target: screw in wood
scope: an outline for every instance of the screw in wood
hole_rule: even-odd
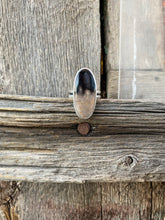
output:
[[[90,127],[89,123],[85,122],[81,123],[80,123],[77,128],[78,132],[82,135],[83,135],[83,136],[88,134],[90,131]]]

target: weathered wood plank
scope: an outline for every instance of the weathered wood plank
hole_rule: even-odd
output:
[[[164,202],[164,183],[122,183],[124,182],[116,183],[95,183],[73,184],[37,183],[23,182],[20,186],[20,196],[19,193],[12,203],[11,219],[40,219],[44,220],[48,219],[69,219],[73,219],[77,220],[84,219],[114,219],[135,220],[142,219],[147,220],[151,218],[155,220],[160,220],[164,219],[164,210],[161,208],[161,215],[159,215],[160,211],[158,206]],[[158,207],[155,207],[151,201],[156,199]],[[9,218],[5,218],[6,211],[4,210],[5,214],[1,213],[4,220]],[[153,195],[152,193],[153,187],[156,191]],[[45,188],[47,189],[45,194]],[[36,211],[40,209],[40,212]]]
[[[62,0],[50,1],[44,0],[34,1],[14,0],[16,1],[2,0],[0,2],[1,33],[0,60],[0,93],[16,94],[61,97],[68,97],[68,92],[73,86],[73,80],[75,75],[79,68],[88,67],[94,72],[99,90],[100,80],[100,29],[99,6],[99,0],[82,0],[74,1],[70,0],[60,1]]]
[[[165,53],[164,40],[164,31],[165,27],[163,23],[165,20],[162,10],[165,5],[163,0],[147,0],[143,1],[119,0],[106,0],[107,4],[104,9],[105,17],[105,53],[107,81],[107,98],[129,98],[138,99],[136,98],[155,100],[155,101],[164,100],[165,95],[164,83],[165,85],[164,70],[164,57]],[[129,188],[130,193],[126,193],[126,188],[121,184],[112,185],[108,184],[104,192],[105,207],[111,207],[111,209],[108,213],[107,217],[104,219],[119,219],[130,220],[149,219],[164,220],[165,215],[164,212],[165,208],[164,199],[164,188],[161,186],[165,183],[148,183],[148,186],[145,188],[139,185],[132,183]]]
[[[30,129],[11,127],[0,127],[0,134],[1,138],[0,145],[0,179],[13,180],[11,179],[46,182],[48,181],[57,182],[75,182],[96,181],[149,181],[151,180],[156,181],[165,180],[165,135],[108,135],[106,136],[98,133],[96,137],[93,131],[88,137],[82,137],[77,133],[76,128],[68,129],[69,128],[63,129],[47,128],[43,129],[39,128],[30,128]]]
[[[144,2],[125,0],[127,1],[118,1],[108,0],[104,10],[105,10],[105,31],[106,37],[105,42],[105,46],[107,82],[107,94],[108,98],[122,98],[145,99],[153,101],[164,100],[165,94],[164,83],[165,85],[164,70],[164,42],[163,23],[164,19],[162,11],[163,0],[143,1]],[[127,195],[123,200],[123,196],[115,197],[111,193],[107,204],[114,204],[114,197],[116,200],[115,206],[119,208],[119,204],[126,204],[128,200],[131,201],[128,209],[124,212],[122,208],[115,209],[114,214],[115,219],[164,219],[164,213],[165,207],[163,195],[164,195],[164,190],[160,183],[149,183],[154,185],[155,187],[140,189],[136,192],[135,188],[139,185],[136,183],[132,194]],[[147,199],[150,195],[154,195],[148,200],[144,201],[144,206],[138,209],[133,209],[135,203],[133,198],[136,198],[136,205],[142,201],[142,195],[145,195]],[[125,192],[125,188],[123,187],[117,186],[116,192]],[[107,184],[110,192],[115,191],[115,185],[111,186]],[[107,186],[105,195],[108,195],[108,188]],[[109,215],[114,213],[108,212]]]
[[[152,219],[157,220],[165,219],[165,182],[155,183],[154,181],[151,186],[152,188],[152,212],[151,210],[152,215]]]
[[[97,136],[103,134],[103,135],[117,133],[117,134],[122,133],[165,133],[165,102],[153,102],[138,100],[109,100],[107,99],[103,100],[99,99],[97,103],[95,112],[91,119],[85,120],[91,124],[93,134]],[[29,127],[36,127],[65,128],[72,128],[76,129],[77,125],[84,120],[80,120],[76,115],[73,106],[73,101],[69,99],[45,98],[14,96],[10,96],[0,95],[0,126]]]
[[[105,55],[107,79],[107,98],[131,98],[136,99],[140,98],[153,100],[164,99],[165,95],[164,82],[165,84],[164,71],[165,50],[164,45],[164,29],[163,0],[155,0],[140,2],[137,0],[133,1],[129,0],[124,1],[108,0],[104,10],[105,18],[104,17],[105,23]]]
[[[91,125],[91,134],[87,137],[83,137],[78,134],[76,128],[77,124],[81,122],[74,112],[72,100],[65,99],[28,97],[18,96],[9,96],[1,95],[0,104],[0,125],[6,126],[0,128],[1,142],[0,140],[1,152],[0,156],[1,174],[0,178],[5,179],[10,179],[15,178],[20,180],[66,182],[101,181],[126,181],[130,180],[139,181],[152,180],[157,181],[165,179],[164,169],[165,163],[164,158],[165,152],[164,145],[165,141],[164,137],[165,125],[164,119],[165,115],[165,103],[148,102],[137,100],[98,100],[96,110],[92,119],[87,120]],[[135,135],[120,135],[120,133],[135,133]],[[158,133],[163,135],[147,135],[150,133]],[[137,133],[146,133],[146,135],[136,135]],[[114,133],[119,135],[108,135]],[[131,165],[127,165],[130,161]]]
[[[164,45],[164,26],[163,7],[162,0],[148,0],[141,2],[138,0],[127,0],[123,1],[117,0],[107,0],[104,8],[105,32],[106,37],[105,37],[106,63],[107,70],[113,70],[124,69],[131,70],[135,69],[142,70],[160,70],[164,68],[164,58],[165,54]]]
[[[48,219],[53,220],[61,220],[63,219],[68,220],[72,219],[73,220],[80,220],[85,219],[90,220],[92,219],[101,220],[101,188],[99,183],[72,184],[66,184],[42,183],[38,183],[22,182],[21,193],[15,205],[16,209],[15,209],[19,219],[26,219],[31,220],[35,219],[46,220]]]
[[[121,182],[116,184],[110,183],[103,183],[102,186],[102,201],[103,219],[110,219],[108,220],[115,219],[133,220],[137,220],[141,219],[144,220],[148,220],[150,219],[151,205],[151,190],[150,183],[125,183]]]
[[[105,62],[107,76],[111,69],[112,70],[118,70],[119,68],[119,53],[120,51],[119,44],[120,38],[119,40],[120,32],[120,0],[106,0],[104,6],[103,11],[104,9],[104,25],[105,39],[104,46]]]
[[[120,97],[122,99],[131,99],[133,98],[138,99],[142,99],[154,101],[165,101],[165,90],[164,86],[165,82],[165,73],[162,71],[136,71],[135,75],[133,71],[124,71],[125,78],[124,80],[121,80]],[[107,90],[108,98],[118,98],[118,80],[119,72],[117,71],[110,71],[108,74],[108,79]],[[136,80],[136,93],[134,93],[134,82],[133,84],[135,78]],[[122,73],[123,71],[121,71],[121,75]]]

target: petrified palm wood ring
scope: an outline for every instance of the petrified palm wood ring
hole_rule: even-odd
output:
[[[94,75],[90,69],[86,68],[81,68],[77,73],[74,80],[73,93],[73,103],[75,111],[78,117],[82,119],[87,119],[91,117],[95,109],[96,102],[97,96],[100,94],[97,92],[97,88],[96,81]]]

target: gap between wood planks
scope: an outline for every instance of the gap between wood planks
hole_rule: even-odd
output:
[[[105,58],[106,54],[105,39],[105,9],[107,2],[105,1],[100,0],[100,25],[101,41],[101,66],[100,64],[101,68],[101,96],[102,98],[106,98],[107,96],[106,88],[106,84],[107,78],[106,73]]]

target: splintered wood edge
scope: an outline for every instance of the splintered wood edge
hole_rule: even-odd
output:
[[[95,112],[91,119],[85,120],[91,127],[90,133],[86,136],[81,136],[77,130],[77,125],[81,122],[76,115],[74,111],[72,100],[68,99],[64,99],[40,97],[33,97],[0,95],[0,180],[11,180],[47,182],[76,182],[81,183],[87,181],[107,181],[111,182],[122,181],[136,181],[140,182],[147,181],[165,181],[165,137],[164,133],[165,129],[165,103],[152,102],[137,100],[98,100]]]

